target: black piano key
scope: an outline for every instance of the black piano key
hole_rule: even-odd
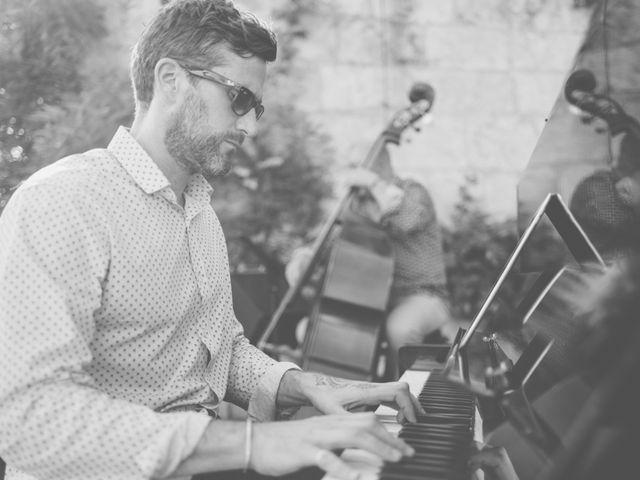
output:
[[[454,476],[450,474],[447,476],[443,476],[442,472],[436,473],[424,472],[416,474],[417,473],[393,472],[386,472],[384,476],[384,480],[468,480],[468,476]]]
[[[443,479],[447,479],[453,476],[459,477],[463,473],[452,469],[448,465],[444,466],[416,465],[397,465],[396,468],[390,469],[387,471],[383,471],[384,474],[388,473],[395,474],[401,473],[406,474],[412,474],[416,475],[416,478],[423,478],[422,475],[439,475]]]
[[[442,414],[438,415],[434,414],[429,414],[425,415],[418,415],[416,424],[425,424],[436,425],[440,424],[451,425],[468,425],[468,418],[464,415],[458,416]]]
[[[417,440],[414,445],[410,445],[416,449],[422,449],[427,452],[428,452],[430,448],[443,447],[449,448],[451,449],[457,446],[462,446],[460,442],[440,440],[441,441],[427,440]],[[410,444],[412,442],[407,442]]]
[[[426,442],[414,447],[416,452],[414,456],[409,458],[414,458],[417,456],[421,456],[434,454],[438,455],[443,453],[451,456],[455,456],[456,454],[452,452],[451,443],[434,443],[430,444]],[[460,450],[463,451],[464,449]]]
[[[431,431],[445,430],[452,431],[462,431],[470,429],[468,423],[469,423],[468,418],[463,418],[462,421],[451,421],[447,422],[443,421],[436,423],[427,422],[423,423],[408,423],[401,427],[407,431],[422,431],[426,432]]]
[[[432,428],[428,429],[413,429],[401,430],[399,434],[401,438],[409,437],[410,438],[440,438],[444,437],[453,438],[468,438],[472,433],[471,429],[450,428],[452,429],[440,428]]]
[[[419,441],[423,438],[427,440],[438,441],[444,441],[457,442],[464,441],[470,437],[462,437],[459,435],[452,434],[451,432],[431,432],[423,437],[418,435],[404,434],[399,435],[399,438],[403,439],[409,443],[413,440],[414,441]]]

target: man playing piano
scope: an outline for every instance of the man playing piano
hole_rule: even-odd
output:
[[[413,453],[411,447],[387,433],[372,413],[346,413],[352,407],[387,403],[399,408],[399,417],[413,422],[422,410],[404,382],[380,384],[342,380],[300,371],[295,365],[277,362],[250,345],[233,313],[226,248],[220,225],[210,205],[211,188],[201,174],[222,175],[230,169],[229,156],[251,134],[263,110],[261,99],[267,63],[276,59],[275,36],[254,17],[238,11],[226,0],[177,0],[164,7],[146,28],[132,53],[131,71],[137,110],[131,129],[119,128],[108,147],[67,157],[37,172],[16,191],[0,218],[0,454],[8,465],[7,478],[104,478],[135,479],[185,477],[204,472],[247,469],[276,476],[314,464],[341,478],[354,478],[355,473],[331,451],[348,447],[364,448],[391,462]],[[308,404],[329,415],[291,422],[272,422],[278,410]],[[217,405],[226,399],[249,410],[248,422],[215,421]]]

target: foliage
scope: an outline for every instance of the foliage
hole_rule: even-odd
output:
[[[272,255],[283,257],[297,238],[301,242],[322,218],[321,201],[331,192],[326,167],[332,158],[327,139],[307,120],[306,116],[289,105],[270,105],[270,115],[265,115],[259,136],[245,143],[249,143],[240,153],[237,165],[229,176],[212,180],[215,189],[214,198],[214,207],[229,238],[248,237]]]
[[[103,12],[95,0],[56,0],[35,8],[36,1],[0,0],[7,14],[1,33],[7,47],[0,50],[0,107],[0,209],[4,206],[13,188],[42,166],[72,153],[105,146],[118,125],[129,125],[133,114],[133,106],[126,67],[103,52],[97,55],[100,40],[110,34],[105,30]],[[295,41],[306,36],[302,21],[314,8],[307,2],[287,2],[275,15],[275,27],[279,30],[279,59],[272,73],[271,86],[285,87],[266,95],[267,113],[261,122],[258,137],[246,142],[238,160],[240,164],[229,177],[214,180],[216,190],[214,204],[228,235],[248,237],[273,256],[281,257],[287,246],[302,240],[322,218],[322,201],[331,191],[325,170],[332,160],[327,140],[293,104],[292,84],[283,85],[296,77],[291,63],[296,53]]]
[[[501,276],[520,238],[517,221],[514,217],[500,221],[492,220],[479,206],[472,192],[475,182],[474,178],[468,178],[466,183],[460,189],[460,198],[456,206],[451,227],[443,227],[443,242],[445,251],[449,293],[454,317],[463,320],[472,320],[479,312],[492,288]],[[517,306],[542,271],[555,271],[561,267],[575,265],[567,248],[550,222],[544,216],[538,223],[533,233],[505,278],[494,299],[486,310],[481,327],[493,330],[503,330],[515,327],[514,318],[518,318],[516,311]]]
[[[452,217],[453,222],[451,227],[443,229],[443,239],[450,297],[454,316],[463,319],[472,319],[480,309],[488,293],[497,280],[518,240],[517,228],[515,219],[493,222],[479,206],[471,191],[476,180],[469,177],[467,183],[460,188],[460,197]],[[504,302],[493,306],[493,315],[508,314],[496,311],[500,306],[513,305],[522,287],[522,279],[517,276],[510,276],[502,287],[500,297]]]
[[[298,51],[298,41],[306,38],[307,34],[306,23],[308,18],[317,12],[318,7],[317,3],[304,0],[290,0],[274,11],[275,29],[277,33],[278,43],[278,61],[276,67],[277,76],[284,75],[291,72],[293,68],[293,62]]]
[[[328,169],[333,161],[330,139],[310,121],[308,115],[295,106],[299,87],[297,67],[294,61],[297,51],[297,42],[306,37],[305,24],[316,7],[312,2],[289,1],[273,13],[274,26],[278,39],[278,61],[270,67],[270,76],[265,88],[266,108],[256,139],[245,141],[236,166],[228,177],[211,180],[215,188],[214,205],[230,243],[230,260],[232,269],[242,268],[252,263],[264,263],[245,249],[248,239],[274,261],[281,264],[297,245],[307,242],[310,234],[324,218],[323,201],[331,196],[331,184],[328,178]],[[243,242],[233,243],[237,238],[244,238]]]
[[[78,94],[82,88],[81,66],[88,49],[106,34],[102,9],[91,0],[64,0],[42,2],[35,0],[1,0],[0,7],[5,15],[0,30],[0,127],[0,209],[4,206],[13,188],[50,159],[50,144],[43,145],[37,141],[38,132],[65,116],[67,99]]]
[[[108,62],[87,68],[93,73],[92,80],[85,80],[81,91],[76,94],[66,95],[62,106],[44,108],[35,118],[41,119],[42,128],[34,134],[34,151],[38,152],[40,158],[47,162],[54,161],[70,154],[106,146],[119,125],[129,125],[133,117],[133,101],[127,69],[117,69],[114,64]]]

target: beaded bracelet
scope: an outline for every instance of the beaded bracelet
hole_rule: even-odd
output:
[[[251,417],[247,417],[246,421],[245,438],[245,459],[243,472],[248,472],[250,465],[251,454],[252,448],[252,427],[253,421]]]

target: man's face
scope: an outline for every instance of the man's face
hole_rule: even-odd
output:
[[[208,176],[217,176],[226,174],[231,169],[231,158],[236,148],[240,146],[246,136],[255,135],[256,125],[255,111],[251,110],[243,116],[239,116],[233,112],[227,89],[223,86],[216,83],[201,79],[186,92],[181,102],[169,118],[165,138],[165,142],[167,149],[177,163],[191,173],[202,173]],[[257,57],[243,58],[228,52],[226,64],[211,69],[250,89],[260,99],[266,72],[266,63]]]

